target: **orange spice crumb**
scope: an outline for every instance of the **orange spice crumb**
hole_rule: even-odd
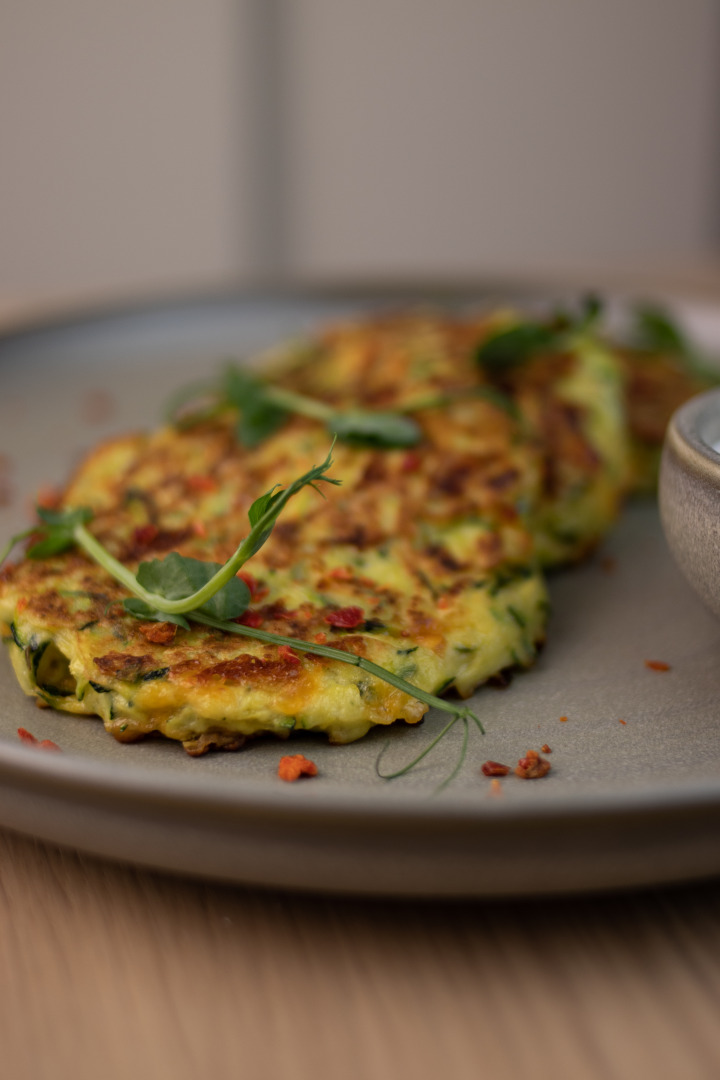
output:
[[[296,652],[287,645],[278,645],[278,653],[281,658],[289,661],[295,664],[300,664],[300,659]]]
[[[192,475],[187,477],[186,483],[191,490],[202,493],[215,491],[218,485],[216,480],[212,477],[207,475]]]
[[[196,519],[192,523],[192,530],[195,535],[201,538],[205,538],[207,535],[207,528],[204,522]]]
[[[627,723],[628,722],[623,719],[619,719],[618,721],[620,725],[626,726]]]
[[[566,716],[562,716],[559,718],[560,722],[566,722],[568,721],[568,717]]]
[[[491,780],[490,787],[490,794],[494,796],[498,796],[502,794],[502,785],[499,779],[496,778]]]
[[[23,612],[27,608],[29,601],[27,597],[21,597],[17,603],[17,613],[19,614]]]
[[[442,595],[437,602],[437,607],[442,610],[447,609],[450,605],[450,598],[446,595]]]
[[[541,748],[541,752],[544,753],[548,754],[552,752],[551,749],[548,744],[543,744]]]
[[[178,628],[177,624],[166,622],[149,622],[141,624],[138,628],[140,633],[144,636],[147,641],[157,644],[168,644],[174,640]]]
[[[520,758],[514,770],[516,776],[525,779],[532,779],[544,777],[550,771],[551,767],[550,763],[539,755],[537,751],[532,750],[528,750],[524,757]]]
[[[305,757],[301,754],[283,756],[278,765],[278,776],[283,780],[287,782],[292,782],[297,780],[302,776],[306,776],[311,777],[317,775],[318,771],[317,766],[310,760]]]
[[[351,581],[354,576],[352,569],[346,566],[332,568],[328,575],[332,579],[338,581]]]
[[[652,660],[645,660],[645,666],[651,670],[661,672],[670,671],[670,665],[664,661]]]
[[[327,641],[327,635],[323,632],[318,632],[314,637],[314,641],[319,644],[325,644]]]

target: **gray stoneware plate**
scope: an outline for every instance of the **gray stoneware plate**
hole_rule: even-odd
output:
[[[435,713],[420,727],[377,732],[350,747],[331,747],[313,736],[287,744],[263,741],[242,752],[189,759],[178,746],[153,741],[124,747],[105,734],[100,722],[37,710],[19,691],[5,656],[0,657],[0,825],[57,843],[158,868],[245,883],[351,892],[439,896],[513,895],[623,887],[689,879],[720,873],[720,624],[691,592],[667,553],[654,504],[632,504],[597,556],[583,566],[558,573],[550,581],[554,612],[547,646],[533,671],[517,676],[508,690],[482,689],[473,700],[488,732],[472,739],[466,764],[453,786],[437,797],[431,793],[456,760],[461,733],[457,730],[412,774],[388,784],[375,776],[374,760],[389,736],[388,764],[408,761],[444,723]],[[156,424],[169,391],[206,373],[227,356],[241,356],[330,318],[401,304],[400,294],[246,293],[121,310],[23,329],[0,338],[0,453],[15,496],[0,511],[0,537],[26,525],[29,498],[41,485],[61,482],[87,449],[104,436]],[[507,778],[498,797],[478,769],[486,758],[509,762],[547,742],[552,750],[552,772],[540,782]],[[286,786],[275,775],[278,758],[289,749],[311,755],[321,770],[316,780]],[[720,352],[720,311],[685,305],[678,312],[705,343]],[[63,754],[42,753],[20,744],[15,731],[21,726],[62,745]],[[486,289],[454,294],[453,301],[491,300]],[[647,659],[670,663],[666,673],[647,669]]]

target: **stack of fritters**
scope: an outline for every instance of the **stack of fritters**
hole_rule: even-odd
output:
[[[576,336],[561,353],[539,355],[490,377],[475,360],[478,344],[510,318],[505,314],[490,319],[463,320],[421,315],[388,317],[329,330],[302,348],[302,364],[289,357],[269,377],[339,408],[408,409],[423,431],[422,442],[410,449],[367,449],[337,443],[332,473],[343,486],[324,489],[325,499],[307,488],[288,505],[267,544],[246,567],[253,601],[242,621],[247,627],[330,645],[367,657],[426,691],[469,695],[478,685],[508,668],[529,665],[544,635],[548,607],[541,567],[574,560],[589,552],[612,523],[634,475],[626,407],[627,361],[590,336]],[[100,716],[113,736],[127,742],[157,731],[198,754],[213,746],[237,747],[249,736],[265,732],[286,736],[294,730],[325,731],[333,742],[355,741],[376,724],[420,720],[425,705],[354,666],[196,625],[191,630],[137,620],[120,609],[125,591],[80,552],[37,561],[26,560],[0,573],[0,626],[24,690],[57,709]],[[275,484],[286,484],[325,458],[329,433],[314,421],[293,418],[257,448],[244,449],[236,439],[231,410],[182,431],[171,427],[102,445],[83,465],[64,493],[63,507],[88,506],[95,512],[89,529],[128,567],[172,551],[204,560],[226,561],[248,530],[247,513],[251,502]]]

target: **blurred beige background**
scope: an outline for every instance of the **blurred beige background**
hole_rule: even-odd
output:
[[[720,243],[720,9],[710,0],[363,0],[130,0],[105,4],[86,0],[6,0],[0,12],[0,296],[26,298],[208,286],[232,278],[499,272],[694,263],[713,258]]]

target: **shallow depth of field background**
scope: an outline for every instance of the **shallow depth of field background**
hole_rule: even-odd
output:
[[[302,0],[6,0],[0,13],[0,297],[11,299],[151,293],[262,278],[408,277],[578,270],[695,265],[714,260],[720,244],[720,7],[707,0]]]

